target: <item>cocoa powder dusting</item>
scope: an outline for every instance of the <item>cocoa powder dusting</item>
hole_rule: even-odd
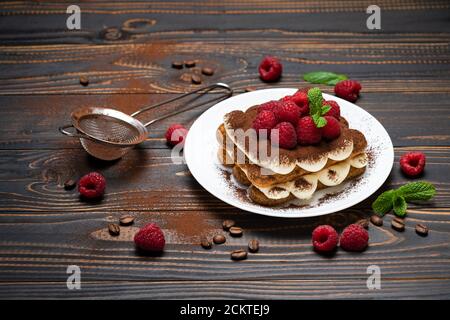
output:
[[[166,228],[174,230],[177,238],[176,241],[189,243],[194,244],[200,243],[200,239],[203,235],[207,237],[212,235],[216,230],[217,232],[217,227],[212,225],[205,219],[205,215],[201,213],[191,212],[189,213],[178,213],[170,215],[168,217],[166,220]]]

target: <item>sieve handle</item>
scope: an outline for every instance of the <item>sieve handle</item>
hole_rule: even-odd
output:
[[[93,140],[95,141],[95,140],[88,136],[83,134],[73,133],[66,130],[66,129],[71,128],[75,128],[72,124],[68,124],[60,127],[58,129],[61,133],[67,136],[75,138],[81,138]]]
[[[211,85],[197,89],[195,90],[170,99],[150,106],[145,107],[131,114],[132,118],[143,112],[178,100],[196,93],[203,95],[209,92],[214,89],[219,88],[224,89],[226,92],[224,96],[220,97],[222,99],[229,97],[233,94],[233,90],[227,84],[223,83],[216,83]],[[183,112],[200,106],[218,99],[214,98],[202,103],[192,106],[187,107],[165,115],[153,119],[145,124],[146,127],[152,124],[157,121],[161,120]]]

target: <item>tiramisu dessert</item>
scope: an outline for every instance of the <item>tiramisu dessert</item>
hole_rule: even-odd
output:
[[[293,95],[251,107],[245,111],[233,111],[225,115],[223,124],[218,127],[217,134],[218,140],[221,146],[219,150],[219,158],[222,164],[232,169],[233,176],[241,184],[248,188],[248,196],[253,202],[265,206],[275,206],[295,203],[296,199],[305,200],[310,199],[317,190],[339,185],[364,173],[368,160],[366,152],[367,143],[365,137],[360,131],[349,128],[349,124],[340,114],[340,106],[334,101],[325,101],[319,88],[306,88],[299,90]]]

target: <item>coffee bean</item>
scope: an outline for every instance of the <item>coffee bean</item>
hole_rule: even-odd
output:
[[[229,230],[231,236],[235,237],[239,237],[242,236],[243,232],[243,230],[239,227],[231,227]]]
[[[182,69],[183,67],[183,62],[179,61],[173,61],[172,63],[172,67],[176,69]]]
[[[228,220],[224,220],[222,225],[224,230],[228,231],[229,229],[235,225],[235,221],[227,219]]]
[[[70,179],[64,182],[64,189],[66,190],[70,190],[74,189],[76,185],[76,181],[75,181],[71,179]]]
[[[187,68],[191,68],[195,66],[196,64],[197,63],[193,60],[187,60],[189,61],[185,61],[184,64]]]
[[[118,236],[120,233],[120,226],[116,224],[111,223],[111,224],[108,225],[108,229],[110,234],[113,236]]]
[[[383,224],[383,220],[380,216],[376,215],[372,215],[370,218],[371,223],[375,225],[376,226],[382,226]]]
[[[369,227],[369,223],[368,219],[363,219],[359,220],[355,223],[359,225],[361,225],[363,228],[368,229]]]
[[[222,244],[226,242],[226,237],[222,235],[215,235],[213,238],[213,242],[216,244]]]
[[[200,84],[202,83],[202,79],[199,75],[195,74],[194,73],[191,77],[191,79],[192,83],[196,84]]]
[[[243,260],[247,258],[247,252],[245,250],[239,249],[240,250],[235,250],[231,252],[231,259],[234,260]]]
[[[89,84],[89,80],[87,76],[80,76],[79,81],[81,85],[86,86]]]
[[[417,224],[415,228],[416,233],[422,236],[427,236],[429,231],[429,230],[427,226],[423,224]]]
[[[259,248],[259,241],[254,239],[253,239],[249,241],[248,246],[250,252],[254,253],[258,252]]]
[[[211,76],[214,74],[214,69],[207,67],[203,67],[201,71],[204,75]]]
[[[397,217],[392,219],[391,224],[392,228],[398,231],[404,231],[405,227],[405,225],[403,219],[397,218]]]
[[[135,217],[125,214],[127,215],[122,215],[119,219],[119,221],[121,225],[126,226],[133,224]]]
[[[200,242],[201,246],[205,249],[210,249],[212,247],[212,243],[205,237],[201,237],[201,241]]]

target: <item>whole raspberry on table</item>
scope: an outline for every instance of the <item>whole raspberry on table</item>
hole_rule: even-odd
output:
[[[165,136],[166,140],[169,145],[174,146],[184,141],[187,135],[188,131],[183,125],[179,124],[172,124],[167,130],[165,134]]]
[[[79,180],[78,185],[78,190],[80,194],[83,198],[90,199],[97,199],[102,197],[104,193],[106,186],[106,179],[100,173],[96,172],[92,172],[85,175]]]
[[[259,67],[259,71],[260,77],[263,81],[268,82],[273,82],[279,80],[281,76],[282,72],[282,65],[278,59],[274,57],[270,56],[267,56],[260,62]]]
[[[136,246],[140,249],[145,251],[158,252],[163,251],[165,244],[165,239],[164,235],[162,231],[157,224],[151,223],[146,225],[137,232],[134,237],[134,242]]]
[[[254,128],[258,134],[259,130],[264,130],[264,129],[269,131],[273,128],[274,128],[277,123],[277,121],[276,117],[273,112],[266,110],[262,110],[256,117],[253,122],[252,126],[253,130]]]
[[[278,122],[289,122],[295,125],[297,124],[300,117],[300,109],[293,101],[287,100],[289,101],[280,102],[280,104],[278,108],[274,109],[274,114]]]
[[[337,102],[330,100],[324,100],[323,102],[323,106],[327,105],[331,107],[331,108],[326,114],[327,116],[331,116],[337,118],[335,119],[340,120],[340,107]]]
[[[357,224],[351,224],[345,228],[341,234],[340,240],[340,244],[341,248],[347,251],[351,251],[360,252],[365,250],[368,245],[369,235],[366,229],[364,229],[361,225]]]
[[[358,99],[359,93],[362,87],[361,87],[360,83],[354,80],[344,80],[337,83],[334,88],[334,91],[336,95],[337,96],[351,102],[355,102]]]
[[[258,106],[258,113],[265,110],[268,111],[274,112],[275,110],[281,106],[281,102],[279,101],[273,100],[271,101],[265,102]]]
[[[400,161],[400,166],[402,171],[407,175],[411,177],[414,177],[420,175],[423,171],[426,163],[426,159],[425,154],[424,154],[420,152],[410,152],[401,156]]]
[[[316,144],[320,142],[322,136],[321,133],[321,129],[317,128],[311,116],[305,116],[298,121],[297,128],[297,135],[298,143],[302,145]]]
[[[271,134],[271,141],[276,145],[280,146],[281,148],[290,149],[294,148],[297,144],[297,138],[296,131],[293,125],[289,122],[280,122],[272,129]],[[276,133],[278,133],[278,143],[275,141],[277,140],[275,137]]]
[[[338,233],[336,231],[332,226],[328,225],[322,225],[317,227],[313,230],[312,237],[312,241],[314,249],[319,252],[323,253],[332,252],[337,246],[339,239]]]
[[[322,137],[328,140],[332,140],[340,136],[341,130],[339,122],[335,117],[331,116],[324,116],[325,120],[326,118],[327,124],[323,127],[321,129]]]

